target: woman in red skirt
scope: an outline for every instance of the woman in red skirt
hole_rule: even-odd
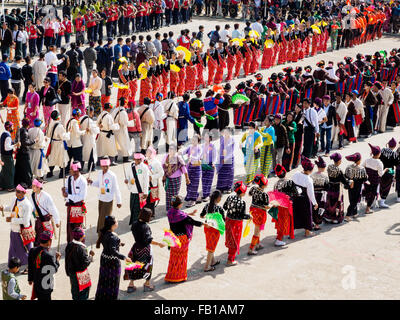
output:
[[[255,40],[254,44],[251,45],[252,51],[252,58],[253,56],[252,63],[250,69],[250,73],[252,74],[256,73],[259,69],[260,67],[259,60],[260,54],[259,45],[257,44],[257,40]]]
[[[317,52],[319,42],[319,38],[317,33],[316,32],[315,30],[314,33],[312,37],[311,46],[311,56],[314,56]]]
[[[202,52],[202,48],[199,48],[196,53],[198,62],[196,65],[196,73],[197,77],[196,82],[196,89],[199,89],[200,87],[205,88],[206,86],[203,75],[204,67],[204,62],[203,58],[204,54],[200,53]]]
[[[129,89],[129,97],[128,101],[135,101],[138,88],[138,83],[136,75],[135,76],[136,72],[134,70],[134,66],[133,64],[129,67],[131,68],[130,73],[131,74],[130,79],[128,83]]]
[[[120,86],[124,86],[127,85],[129,79],[129,75],[130,71],[128,69],[128,62],[124,60],[121,64],[121,69],[118,70],[118,74],[120,82],[122,85]],[[124,97],[126,102],[127,100],[128,102],[130,94],[129,91],[129,85],[128,88],[118,88],[117,97],[117,106],[118,108],[120,101],[120,97]]]
[[[212,43],[210,43],[210,47],[207,52],[208,62],[208,66],[207,64],[208,69],[208,73],[207,86],[213,85],[214,83],[214,78],[218,64],[218,53],[216,49],[214,48],[214,44]]]
[[[226,49],[227,55],[227,75],[225,79],[226,83],[227,81],[231,81],[233,78],[233,70],[235,66],[236,62],[236,54],[235,56],[236,49],[232,44],[232,42],[231,41],[229,45]]]
[[[189,243],[192,238],[193,226],[201,227],[204,224],[191,218],[198,210],[194,210],[191,214],[187,214],[181,210],[183,203],[183,199],[179,196],[172,197],[171,205],[173,206],[168,211],[167,215],[171,231],[179,238],[181,245],[180,247],[170,247],[170,255],[168,269],[165,279],[166,282],[174,282],[172,283],[182,282],[187,280],[187,264]]]
[[[186,74],[185,87],[186,91],[195,91],[196,89],[197,71],[196,64],[197,58],[195,54],[194,50],[191,46],[190,50],[191,54],[191,59],[188,64],[186,68]]]
[[[238,78],[240,74],[240,71],[243,65],[244,60],[243,55],[241,51],[244,50],[241,48],[237,48],[237,51],[235,56],[236,58],[235,71],[234,78]]]
[[[259,186],[257,187],[251,187],[249,194],[252,198],[252,203],[250,207],[250,214],[252,217],[253,222],[255,226],[254,232],[249,249],[248,255],[256,255],[258,250],[262,249],[263,247],[259,242],[260,235],[260,231],[264,229],[267,218],[267,213],[269,201],[268,195],[265,191],[268,184],[268,179],[262,174],[260,174],[255,176],[254,182]]]
[[[272,62],[273,50],[274,50],[273,47],[268,48],[264,42],[264,47],[261,64],[261,69],[267,69],[271,67]]]
[[[180,66],[180,71],[178,72],[179,80],[179,85],[177,89],[177,96],[183,96],[183,95],[186,91],[186,85],[185,87],[186,81],[186,68],[185,66],[186,62],[183,58],[183,56],[181,56],[179,60]]]
[[[219,50],[218,55],[218,64],[216,70],[216,72],[214,78],[214,84],[218,84],[222,83],[223,78],[224,70],[226,66],[225,55],[225,50],[223,47],[218,49]]]
[[[204,272],[215,271],[215,266],[220,263],[220,261],[216,261],[214,257],[214,253],[220,237],[220,232],[216,229],[206,224],[204,226],[204,231],[206,239],[207,260],[204,268]],[[225,220],[224,211],[222,207],[218,205],[222,198],[222,193],[217,190],[211,194],[209,203],[205,205],[200,215],[201,218],[204,218],[207,214],[216,213],[221,215],[223,220]]]
[[[247,42],[245,42],[243,43],[244,53],[245,51],[244,56],[243,68],[244,72],[246,78],[247,77],[250,71],[250,67],[252,62],[252,53],[250,48]],[[249,41],[250,37],[248,36],[246,36],[246,41]]]
[[[161,92],[163,95],[163,97],[167,97],[169,89],[170,83],[170,75],[169,64],[165,64],[161,66],[162,71],[161,75],[162,83]]]
[[[240,242],[242,234],[243,223],[242,219],[251,219],[250,215],[246,214],[246,203],[243,199],[247,190],[247,186],[241,181],[239,181],[234,184],[235,195],[230,195],[224,203],[223,207],[227,212],[225,227],[226,228],[225,233],[226,237],[225,241],[225,245],[228,249],[228,257],[227,266],[232,266],[237,265],[237,261],[235,261],[236,254],[240,254]]]
[[[172,67],[172,66],[176,66],[180,69],[182,66],[178,60],[176,60],[176,54],[172,52],[172,56],[170,62],[170,91],[175,93],[175,95],[178,95],[179,79],[179,71],[175,71]]]

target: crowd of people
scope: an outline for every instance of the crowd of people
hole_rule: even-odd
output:
[[[354,32],[342,27],[343,20],[315,16],[303,22],[295,16],[248,23],[242,32],[237,24],[231,34],[229,23],[222,32],[218,26],[208,34],[210,41],[207,51],[202,28],[191,37],[188,30],[183,30],[176,44],[170,31],[160,42],[152,41],[151,36],[127,39],[125,46],[121,37],[113,47],[111,37],[105,46],[93,39],[82,53],[79,40],[57,54],[57,45],[49,41],[47,54],[39,52],[39,59],[30,67],[30,57],[25,58],[26,64],[21,68],[19,54],[11,66],[7,63],[10,52],[4,52],[0,70],[2,106],[7,108],[7,118],[0,139],[1,160],[0,187],[16,194],[8,206],[1,207],[0,211],[11,212],[5,219],[11,224],[9,258],[9,269],[2,273],[4,299],[26,299],[19,289],[15,275],[22,265],[33,288],[32,299],[49,300],[54,287],[43,287],[43,268],[51,268],[53,277],[59,267],[60,253],[51,254],[52,239],[61,226],[60,214],[50,194],[43,190],[46,177],[50,179],[56,166],[60,168],[59,178],[64,178],[62,192],[67,208],[67,244],[64,268],[71,281],[72,299],[88,299],[91,283],[88,267],[93,260],[94,251],[86,251],[84,226],[88,185],[98,189],[97,247],[103,246],[96,299],[118,299],[122,259],[128,264],[123,278],[130,281],[127,292],[136,291],[134,281],[145,278],[144,290],[154,290],[151,280],[153,261],[151,245],[170,246],[170,258],[165,282],[181,282],[187,280],[187,257],[194,226],[204,226],[207,256],[204,272],[212,272],[220,262],[213,256],[221,234],[225,233],[225,245],[228,249],[228,267],[237,264],[244,219],[256,225],[247,254],[254,255],[263,248],[260,237],[269,213],[277,229],[276,246],[285,246],[284,236],[294,238],[294,229],[304,229],[306,237],[314,235],[322,222],[337,224],[357,216],[363,195],[366,202],[366,214],[371,213],[374,201],[382,208],[389,207],[385,202],[394,179],[400,202],[400,173],[400,163],[396,139],[391,139],[385,148],[370,145],[372,157],[362,161],[359,152],[346,157],[352,163],[342,172],[340,152],[331,153],[334,142],[338,141],[338,149],[343,148],[345,142],[354,143],[360,138],[383,132],[399,123],[400,55],[398,50],[376,52],[373,56],[358,54],[356,58],[346,57],[336,65],[322,60],[314,67],[285,67],[281,73],[273,73],[266,82],[258,71],[327,51],[329,38],[333,50],[341,46],[349,47],[379,38],[385,21],[381,8],[348,8],[348,17],[360,22]],[[115,233],[119,223],[112,214],[114,199],[119,209],[122,204],[118,178],[110,169],[122,157],[125,184],[130,193],[130,225],[135,241],[127,256],[119,252],[121,241]],[[148,223],[155,215],[161,187],[165,188],[165,205],[170,228],[169,241],[155,242]],[[240,147],[244,155],[245,181],[235,181],[235,152]],[[193,220],[196,210],[187,215],[182,209],[202,202],[206,203],[200,215],[204,220]],[[245,131],[239,143],[235,142],[229,116],[233,108],[235,128]],[[157,156],[161,136],[165,137],[167,152],[160,161]],[[81,175],[86,162],[88,172],[94,171],[98,164],[101,169],[92,180]],[[24,117],[20,123],[18,111],[23,82],[25,90],[21,98],[25,102]],[[242,76],[246,78],[231,92],[230,80]],[[252,202],[249,211],[243,198],[249,186]],[[116,107],[110,103],[111,91],[115,86],[118,90]],[[268,193],[268,177],[275,174],[279,179]],[[343,189],[348,189],[350,206],[344,210]],[[285,174],[300,164],[303,169],[287,179]],[[179,196],[183,176],[187,185],[185,198]],[[87,84],[82,80],[82,60],[87,68]],[[189,121],[194,131],[189,143]],[[310,158],[317,158],[317,172]],[[324,157],[329,157],[333,162],[327,166]],[[208,88],[205,97],[198,88]],[[221,206],[223,194],[230,194]],[[139,108],[135,103],[139,88]],[[31,223],[32,211],[35,216],[35,225]],[[216,175],[216,189],[211,190]],[[204,71],[208,74],[207,83],[203,77]],[[2,37],[8,28],[4,23]]]

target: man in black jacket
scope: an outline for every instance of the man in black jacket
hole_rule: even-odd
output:
[[[12,33],[8,26],[7,22],[3,22],[2,27],[0,34],[0,39],[1,43],[0,48],[3,56],[5,54],[10,55],[10,48],[13,43],[12,37]]]
[[[286,152],[290,152],[289,146],[289,142],[287,132],[285,127],[281,122],[281,118],[283,117],[279,114],[276,114],[275,117],[273,127],[274,127],[276,140],[274,145],[273,156],[273,167],[274,169],[277,164],[282,164],[282,160],[283,154],[286,150]]]
[[[91,249],[88,255],[86,245],[82,242],[85,236],[84,229],[77,227],[72,232],[73,236],[73,240],[67,244],[65,251],[65,268],[67,276],[70,277],[72,298],[74,300],[87,300],[89,296],[90,286],[90,277],[87,271],[88,267],[93,260],[94,253]],[[80,287],[85,289],[80,290]]]
[[[51,300],[51,294],[54,288],[54,274],[58,271],[61,254],[56,251],[55,257],[49,250],[52,244],[52,233],[49,231],[44,231],[39,237],[40,244],[39,246],[31,249],[28,256],[28,281],[30,285],[33,285],[33,298],[37,298],[39,300]]]
[[[321,152],[325,152],[325,156],[329,156],[329,155],[331,148],[331,136],[333,123],[335,122],[336,116],[336,110],[334,106],[330,103],[330,96],[328,95],[324,95],[322,101],[323,99],[323,103],[322,107],[325,112],[327,119],[327,121],[322,123],[320,126],[320,134]]]

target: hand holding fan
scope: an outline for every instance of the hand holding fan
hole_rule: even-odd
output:
[[[206,224],[211,227],[219,231],[220,234],[223,235],[225,231],[225,223],[220,213],[207,213],[205,219],[206,217]]]
[[[249,101],[251,100],[246,96],[242,94],[235,94],[232,98],[232,103],[238,105],[240,105]]]
[[[162,241],[163,242],[164,242],[170,247],[181,247],[181,243],[179,239],[171,230],[165,229],[164,230],[164,237]]]

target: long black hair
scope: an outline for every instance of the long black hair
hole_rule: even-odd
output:
[[[216,204],[216,200],[221,197],[222,193],[218,190],[214,190],[210,197],[210,201],[208,207],[208,213],[214,213],[215,211]]]
[[[96,248],[100,248],[100,245],[103,239],[104,234],[109,231],[111,231],[111,227],[116,224],[116,220],[114,216],[106,216],[103,228],[100,230],[100,234],[96,243]]]

